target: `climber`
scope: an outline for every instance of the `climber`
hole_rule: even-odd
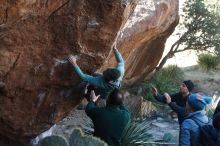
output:
[[[76,62],[77,60],[75,56],[70,55],[69,58],[70,63],[73,65],[74,70],[83,82],[84,81],[88,82],[90,84],[99,88],[100,96],[103,99],[107,99],[107,98],[112,90],[113,91],[115,88],[119,88],[120,87],[120,83],[123,77],[124,73],[124,61],[121,55],[117,49],[115,45],[114,45],[113,49],[115,57],[117,61],[117,66],[114,68],[108,68],[101,74],[94,76],[88,75],[83,73],[79,67]]]
[[[200,140],[201,132],[201,127],[209,124],[209,120],[207,116],[205,114],[204,110],[207,104],[211,103],[212,99],[213,98],[204,95],[200,93],[195,93],[197,94],[191,94],[188,98],[186,103],[186,107],[188,114],[185,118],[185,119],[182,123],[180,133],[180,146],[202,146],[201,139]]]
[[[170,106],[173,111],[177,113],[179,124],[180,124],[180,126],[183,121],[185,116],[187,116],[186,105],[187,98],[191,95],[191,91],[193,90],[194,86],[193,82],[190,80],[186,80],[181,83],[179,88],[179,92],[174,94],[169,95],[168,93],[164,93],[164,95],[159,95],[157,89],[154,87],[152,87],[152,93],[155,98],[160,102],[166,103]],[[171,100],[168,99],[171,98]]]
[[[124,105],[123,107],[123,99],[122,95],[119,90],[119,89],[115,88],[110,94],[107,100],[107,104],[106,107],[97,107],[95,103],[99,97],[99,96],[100,95],[96,96],[94,91],[91,92],[91,101],[87,104],[86,109],[86,113],[92,120],[94,124],[94,135],[98,137],[99,137],[106,142],[111,146],[120,146],[120,141],[122,134],[123,131],[125,127],[130,120],[130,113],[127,108],[126,109]]]

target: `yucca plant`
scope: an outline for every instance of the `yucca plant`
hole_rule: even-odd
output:
[[[82,123],[81,123],[80,127],[83,132],[88,135],[92,135],[94,132],[94,127],[93,123],[91,119],[87,117],[83,117],[82,119]]]
[[[206,53],[204,54],[200,54],[198,57],[198,61],[197,61],[200,67],[206,71],[213,70],[217,68],[217,67],[220,63],[220,56],[213,55],[211,54]]]
[[[167,67],[162,69],[162,70],[156,73],[153,77],[153,83],[158,89],[161,93],[166,92],[170,93],[175,92],[178,90],[180,81],[183,79],[183,73],[181,69],[175,65],[171,65]]]
[[[157,88],[159,93],[165,93],[163,92],[173,93],[178,91],[179,84],[180,82],[183,78],[183,72],[180,68],[175,65],[172,65],[165,68],[164,68],[158,72],[156,72],[153,76],[151,80],[147,81],[143,84],[144,88],[144,95],[143,95],[145,99],[153,102],[154,106],[160,109],[163,109],[168,106],[164,106],[164,104],[162,104],[156,101],[151,92],[152,85],[153,86]]]
[[[132,121],[134,122],[129,122],[123,131],[121,141],[121,146],[140,146],[142,145],[148,146],[150,145],[146,143],[150,140],[151,136],[152,138],[151,134],[148,133],[148,131],[150,127],[150,123],[146,121]]]

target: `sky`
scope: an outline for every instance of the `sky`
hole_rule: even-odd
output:
[[[167,64],[166,62],[165,66],[172,65],[176,65],[180,67],[184,67],[196,65],[197,63],[197,56],[195,51],[186,51],[184,52],[178,53],[172,58],[167,60]],[[177,36],[171,35],[168,39],[165,46],[165,50],[163,56],[165,56],[169,50],[171,46],[178,38]],[[183,4],[185,0],[179,0],[179,12],[181,15],[182,11]],[[174,34],[180,30],[177,30],[177,27],[175,31],[173,34]]]

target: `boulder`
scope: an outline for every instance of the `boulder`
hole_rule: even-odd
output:
[[[0,2],[1,9],[0,22],[0,80],[2,85],[0,103],[0,135],[8,138],[12,141],[18,141],[22,144],[47,129],[62,118],[73,108],[79,103],[78,89],[76,85],[79,83],[79,79],[72,71],[67,59],[68,54],[78,55],[80,65],[86,72],[91,73],[101,66],[111,50],[111,46],[115,40],[117,33],[136,5],[137,0],[125,1],[116,1],[108,0],[104,1],[94,0],[93,1],[87,0],[53,0],[26,1],[22,0],[12,1],[4,0]]]
[[[118,47],[123,55],[125,59],[126,63],[126,72],[124,80],[124,83],[132,84],[133,83],[141,80],[147,77],[156,67],[160,60],[162,56],[167,38],[171,35],[179,21],[178,9],[179,9],[179,0],[139,0],[138,4],[134,11],[124,26],[120,31],[117,40]],[[110,56],[106,63],[100,70],[104,70],[108,66],[115,64],[114,56]]]
[[[14,145],[18,146],[26,143],[32,138],[48,129],[55,123],[67,115],[71,109],[75,107],[80,101],[80,92],[81,88],[78,87],[79,81],[78,77],[72,72],[71,66],[66,59],[70,54],[78,56],[78,62],[83,71],[87,73],[91,73],[104,70],[107,66],[115,65],[111,51],[113,43],[117,41],[117,46],[122,54],[126,62],[126,69],[125,80],[133,82],[144,77],[155,68],[162,55],[165,41],[174,29],[178,21],[178,0],[159,0],[155,1],[139,0],[120,0],[116,1],[110,0],[37,0],[18,0],[14,1],[6,0],[1,0],[0,5],[0,106],[0,145]]]

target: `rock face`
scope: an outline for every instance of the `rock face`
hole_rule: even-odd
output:
[[[148,74],[154,70],[163,54],[164,47],[166,40],[173,31],[175,27],[179,21],[178,8],[179,0],[139,0],[138,4],[135,9],[135,10],[130,17],[123,28],[120,32],[118,38],[118,46],[121,50],[126,62],[126,75],[124,79],[126,83],[132,83],[147,77]],[[108,61],[101,69],[102,70],[108,66],[115,63],[113,56]]]
[[[97,0],[20,0],[13,1],[9,0],[1,0],[0,3],[0,141],[0,145],[22,145],[61,119],[74,107],[79,103],[79,96],[80,91],[78,87],[79,80],[75,74],[71,72],[71,67],[67,60],[69,54],[77,55],[80,66],[86,73],[92,73],[98,70],[102,70],[107,66],[115,64],[111,55],[111,48],[113,43],[117,41],[119,49],[126,61],[126,73],[125,77],[126,81],[135,81],[142,78],[150,72],[157,64],[162,54],[165,40],[172,32],[178,21],[178,0],[159,0],[155,1],[139,0],[120,0],[116,1],[110,0],[101,1]]]

